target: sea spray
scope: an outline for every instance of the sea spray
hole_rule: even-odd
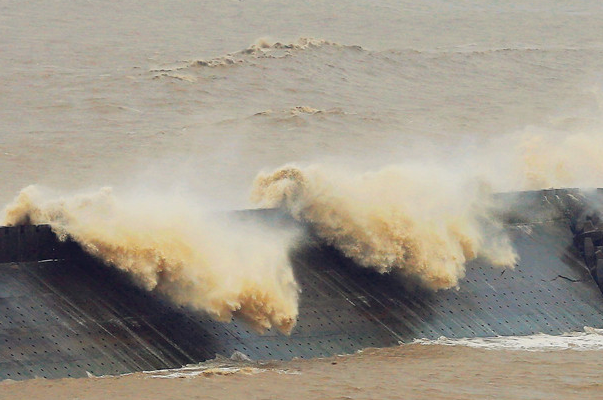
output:
[[[235,219],[213,215],[201,209],[198,204],[188,199],[163,195],[118,195],[108,187],[94,193],[64,197],[50,195],[49,191],[35,186],[29,186],[21,191],[15,200],[4,209],[4,225],[49,224],[60,239],[71,238],[80,244],[84,250],[113,266],[129,273],[142,288],[162,293],[176,303],[205,311],[219,321],[228,321],[235,315],[246,320],[260,332],[273,326],[288,334],[295,324],[298,308],[298,288],[289,263],[288,250],[296,235],[289,231],[271,232],[249,223],[243,224]]]
[[[456,175],[443,168],[426,166],[409,164],[392,166],[369,172],[355,174],[345,170],[323,165],[313,165],[305,168],[285,166],[272,172],[261,173],[257,176],[251,198],[262,206],[286,208],[294,218],[308,222],[319,237],[362,266],[373,268],[382,273],[394,271],[419,281],[425,287],[436,290],[456,287],[464,275],[466,262],[480,255],[496,265],[513,268],[518,258],[501,226],[489,213],[489,192],[486,185],[474,182],[464,182]]]

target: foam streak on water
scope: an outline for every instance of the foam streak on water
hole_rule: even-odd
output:
[[[574,332],[556,336],[541,333],[527,336],[511,336],[484,338],[461,338],[457,339],[442,337],[435,340],[421,339],[417,339],[412,343],[424,345],[455,346],[464,346],[473,348],[493,350],[537,351],[548,351],[573,350],[582,351],[599,350],[603,350],[603,329],[597,329],[589,327],[585,327],[583,332]]]

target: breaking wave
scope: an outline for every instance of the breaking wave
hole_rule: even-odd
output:
[[[279,42],[273,42],[268,39],[259,39],[253,44],[247,48],[242,50],[209,59],[204,59],[190,60],[180,64],[152,69],[149,71],[156,74],[154,78],[169,77],[179,79],[183,76],[178,75],[174,76],[172,72],[184,70],[193,70],[196,68],[217,68],[230,67],[248,63],[260,59],[278,59],[291,57],[297,53],[302,51],[327,47],[343,48],[361,51],[363,47],[352,45],[343,45],[333,42],[321,39],[302,37],[295,41],[287,43]],[[186,80],[190,79],[188,76]]]
[[[4,224],[9,226],[27,224],[49,224],[61,241],[70,238],[79,243],[84,250],[132,276],[137,284],[147,290],[160,292],[176,303],[205,311],[217,320],[228,321],[235,315],[247,321],[260,332],[273,326],[288,334],[295,324],[298,311],[298,290],[288,258],[288,251],[295,233],[282,231],[271,233],[257,226],[209,214],[190,201],[153,195],[118,196],[108,187],[95,193],[65,197],[52,196],[45,190],[35,186],[28,186],[4,209]]]
[[[273,42],[265,38],[259,39],[249,47],[242,50],[209,60],[197,60],[189,62],[189,66],[196,67],[213,67],[238,64],[245,62],[245,58],[272,58],[276,59],[289,57],[300,51],[325,47],[350,48],[348,49],[362,50],[361,46],[348,46],[325,40],[305,37],[301,37],[294,42],[287,43],[277,42]]]
[[[373,268],[382,273],[397,272],[404,276],[417,279],[422,285],[435,290],[456,287],[464,275],[466,262],[479,256],[489,259],[495,265],[513,267],[518,259],[506,234],[489,213],[490,195],[485,185],[460,182],[458,177],[444,169],[417,165],[393,166],[370,172],[355,174],[320,165],[305,167],[286,166],[271,172],[259,174],[256,178],[251,198],[262,206],[286,208],[294,218],[309,223],[319,237],[362,266]]]

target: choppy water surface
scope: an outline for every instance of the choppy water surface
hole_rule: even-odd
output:
[[[254,179],[261,170],[272,170],[284,164],[338,166],[334,169],[360,173],[392,165],[408,174],[408,164],[433,166],[424,181],[451,171],[463,185],[476,178],[498,191],[555,186],[601,185],[603,143],[600,133],[602,119],[603,7],[599,1],[474,2],[416,1],[220,1],[186,2],[164,1],[119,3],[87,0],[41,2],[4,0],[0,2],[0,199],[5,205],[26,185],[41,184],[62,192],[107,186],[138,192],[179,193],[220,208],[247,207]],[[416,350],[424,363],[439,363],[443,353],[459,371],[473,366],[471,359],[449,348],[450,340],[431,342],[437,351]],[[594,359],[601,349],[577,333],[570,341]],[[567,355],[554,345],[538,349],[553,363],[562,362]],[[491,339],[483,341],[468,340],[464,345],[481,348],[492,345]],[[543,358],[527,353],[517,357],[535,365]],[[541,337],[519,347],[526,351],[539,346]],[[378,358],[396,357],[396,350],[381,350]],[[364,355],[346,359],[348,363],[362,365]],[[504,362],[506,351],[486,353]],[[577,383],[576,390],[592,388],[588,382]],[[558,347],[575,347],[562,338]],[[324,381],[323,394],[329,394],[329,384]]]
[[[600,118],[600,77],[603,64],[603,38],[597,34],[603,19],[603,11],[598,1],[553,2],[446,2],[382,1],[377,4],[350,0],[334,2],[244,1],[171,2],[167,1],[117,3],[78,0],[45,2],[3,1],[0,7],[0,157],[4,202],[25,185],[37,183],[60,188],[106,185],[129,185],[142,179],[161,187],[176,182],[224,205],[245,206],[251,180],[260,169],[292,162],[338,159],[377,166],[404,158],[409,144],[421,141],[439,149],[450,142],[474,143],[489,137],[506,135],[531,126],[571,130],[598,125]],[[285,46],[260,47],[278,42]],[[246,51],[255,43],[260,49]]]

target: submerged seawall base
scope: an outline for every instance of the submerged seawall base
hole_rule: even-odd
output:
[[[216,322],[206,315],[173,305],[157,294],[139,289],[122,273],[85,254],[76,244],[59,242],[47,226],[25,226],[0,229],[0,379],[55,378],[115,374],[176,367],[213,358],[218,354],[228,356],[238,351],[255,360],[320,357],[354,352],[364,348],[390,346],[420,338],[436,339],[442,335],[449,338],[527,335],[541,332],[551,334],[582,330],[584,326],[603,327],[603,298],[577,247],[572,230],[588,212],[575,193],[566,191],[547,191],[519,194],[500,200],[510,203],[506,229],[520,258],[514,269],[500,269],[479,258],[467,264],[465,276],[458,290],[428,291],[410,288],[400,279],[357,266],[330,247],[309,243],[294,250],[290,258],[301,289],[298,320],[290,336],[271,330],[261,335],[237,318],[229,323]],[[243,217],[264,220],[267,225],[291,222],[276,210],[242,212]]]

